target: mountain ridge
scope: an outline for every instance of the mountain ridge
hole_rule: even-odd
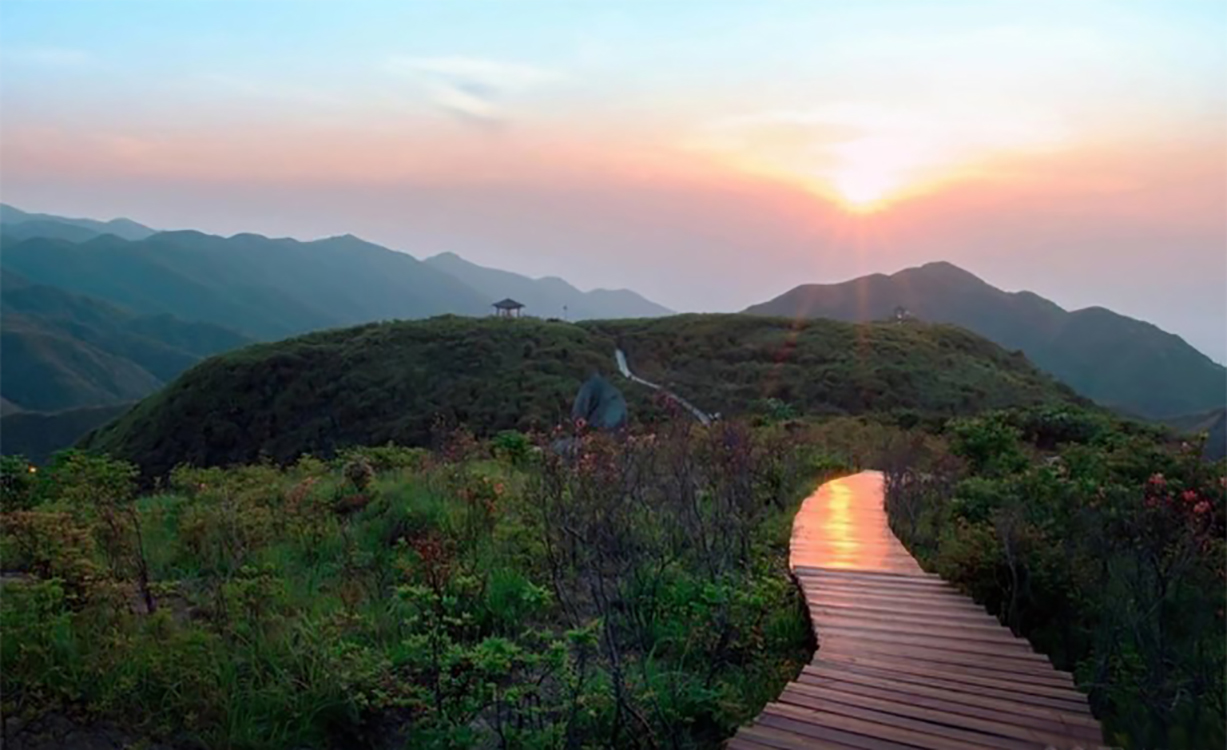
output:
[[[126,218],[117,218],[104,221],[85,218],[75,218],[49,214],[27,212],[5,203],[0,203],[0,225],[19,225],[29,222],[44,222],[75,227],[92,231],[98,234],[111,234],[123,239],[136,240],[143,239],[159,231]]]
[[[1099,403],[1154,419],[1211,409],[1227,401],[1227,370],[1177,336],[1148,322],[1125,316],[1098,305],[1070,311],[1032,291],[1006,292],[950,262],[937,261],[889,274],[872,274],[837,283],[800,285],[771,300],[745,309],[747,314],[823,317],[851,321],[889,319],[899,307],[924,320],[961,325],[1005,347],[1023,351],[1036,364]]]
[[[48,411],[97,406],[142,398],[206,356],[249,343],[249,338],[211,324],[182,321],[167,315],[138,315],[106,302],[36,283],[0,268],[0,333],[3,337],[5,355],[0,361],[0,397],[25,410]]]
[[[480,265],[451,252],[444,252],[425,258],[423,262],[446,272],[490,297],[491,301],[509,296],[525,304],[527,312],[545,317],[564,317],[571,320],[652,317],[673,314],[671,310],[654,302],[631,290],[598,288],[584,292],[558,276],[531,277],[513,272]]]

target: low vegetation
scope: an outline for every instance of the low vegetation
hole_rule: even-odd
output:
[[[807,660],[812,646],[805,611],[785,569],[791,515],[811,482],[858,462],[862,447],[895,430],[849,422],[803,438],[784,424],[752,428],[734,421],[703,429],[681,420],[622,438],[580,433],[574,450],[563,455],[539,446],[563,436],[505,432],[486,442],[453,432],[434,452],[393,446],[345,450],[328,462],[305,456],[288,467],[178,468],[151,494],[138,496],[133,465],[70,451],[36,472],[14,458],[4,460],[2,547],[7,572],[0,604],[0,680],[6,717],[70,716],[75,723],[109,720],[142,737],[185,748],[414,747],[713,747],[762,707]]]
[[[954,422],[947,431],[949,449],[898,451],[888,476],[888,509],[894,530],[924,565],[965,589],[1089,690],[1092,709],[1104,723],[1107,742],[1127,748],[1211,748],[1225,744],[1227,648],[1223,638],[1227,567],[1225,503],[1227,464],[1205,462],[1198,442],[1171,444],[1149,430],[1117,424],[1101,416],[1063,409],[992,414]]]

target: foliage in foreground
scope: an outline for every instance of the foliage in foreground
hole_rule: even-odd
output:
[[[162,492],[135,498],[132,466],[72,452],[35,474],[7,460],[3,480],[3,557],[10,574],[0,605],[3,708],[9,717],[65,712],[86,721],[100,717],[175,745],[242,748],[389,746],[464,747],[480,744],[532,748],[714,746],[776,693],[808,657],[810,636],[804,609],[785,572],[788,532],[802,484],[836,468],[819,453],[800,449],[783,427],[755,430],[734,423],[703,430],[676,423],[663,432],[618,439],[584,434],[572,456],[536,450],[519,436],[503,434],[491,448],[460,436],[436,454],[392,447],[348,451],[329,464],[307,457],[288,468],[177,469]]]
[[[1227,554],[1224,541],[1227,464],[1203,462],[1199,444],[1169,445],[1143,430],[1114,424],[1101,417],[1064,409],[991,414],[951,425],[951,452],[899,452],[887,477],[888,509],[895,532],[926,566],[963,587],[1063,669],[1070,670],[1085,689],[1111,743],[1131,748],[1224,746],[1226,647],[1223,639]]]

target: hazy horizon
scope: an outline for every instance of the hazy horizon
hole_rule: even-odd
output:
[[[582,288],[629,288],[677,311],[736,311],[805,283],[830,283],[945,259],[1008,291],[1031,290],[1071,310],[1097,305],[1156,324],[1222,363],[1227,355],[1227,8],[1212,2],[1080,2],[908,4],[767,2],[754,4],[371,3],[15,2],[0,5],[1,199],[24,210],[103,219],[124,216],[155,227],[304,238],[351,233],[421,258],[450,250],[474,262],[532,276],[559,276]]]

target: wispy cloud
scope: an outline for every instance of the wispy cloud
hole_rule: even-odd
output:
[[[87,51],[78,49],[58,47],[38,46],[36,47],[12,47],[4,51],[4,58],[10,62],[47,67],[67,68],[84,66],[94,61],[94,57]]]
[[[536,88],[563,80],[565,76],[557,71],[519,62],[457,56],[418,57],[406,56],[391,56],[386,63],[386,68],[394,73],[411,76],[422,84],[430,100],[439,108],[464,120],[488,127],[505,125],[511,117],[506,105],[507,99]]]

